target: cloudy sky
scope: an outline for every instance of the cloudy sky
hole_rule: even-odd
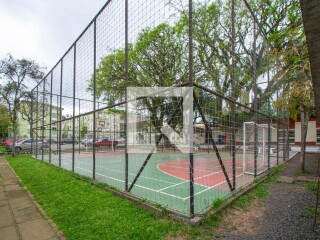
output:
[[[11,53],[16,58],[27,57],[36,61],[40,64],[47,67],[47,72],[53,67],[89,23],[107,0],[0,0],[0,27],[1,31],[0,44],[0,58],[2,59],[7,53]]]

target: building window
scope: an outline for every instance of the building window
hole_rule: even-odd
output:
[[[317,143],[320,144],[320,128],[318,128],[317,131]]]
[[[289,142],[290,144],[294,144],[295,142],[295,130],[294,129],[290,129],[289,132]]]
[[[52,130],[57,130],[57,127],[56,126],[52,126],[51,129]]]

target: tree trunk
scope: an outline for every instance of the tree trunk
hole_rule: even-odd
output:
[[[32,127],[33,125],[30,121],[30,126],[29,124],[30,128],[29,132],[30,138],[34,139],[33,138],[33,132]]]
[[[17,126],[17,113],[14,109],[13,113],[12,122],[13,136],[12,141],[13,139],[12,144],[12,157],[14,157],[16,153],[15,148],[16,142]]]
[[[301,116],[301,145],[300,162],[300,167],[301,171],[305,172],[305,157],[306,139],[308,126],[309,116],[308,112],[306,112],[303,110],[302,109]]]
[[[13,124],[13,130],[12,145],[12,157],[14,157],[16,152],[15,149],[16,151],[15,147],[16,143],[16,128]]]
[[[300,3],[302,12],[304,27],[306,35],[308,49],[311,69],[312,81],[314,92],[315,101],[317,110],[318,123],[320,123],[320,26],[319,22],[320,10],[320,0],[300,0]]]

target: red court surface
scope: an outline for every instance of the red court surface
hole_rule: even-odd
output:
[[[213,187],[222,183],[226,182],[226,178],[218,161],[219,160],[207,159],[194,159],[194,183],[208,187]],[[189,172],[190,161],[187,159],[182,160],[176,160],[159,163],[157,167],[161,171],[167,174],[187,181],[190,179]],[[232,179],[232,164],[230,160],[224,162],[226,171],[230,180]],[[242,166],[236,166],[236,177],[243,175],[243,171]]]

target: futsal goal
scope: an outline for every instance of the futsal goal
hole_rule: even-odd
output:
[[[255,174],[255,168],[257,168],[256,172],[258,175],[262,173],[267,170],[268,152],[268,124],[260,124],[253,122],[244,122],[243,125],[243,172],[246,174],[251,174],[251,175]],[[256,158],[256,165],[255,162],[255,156]],[[255,138],[255,134],[257,135]]]

